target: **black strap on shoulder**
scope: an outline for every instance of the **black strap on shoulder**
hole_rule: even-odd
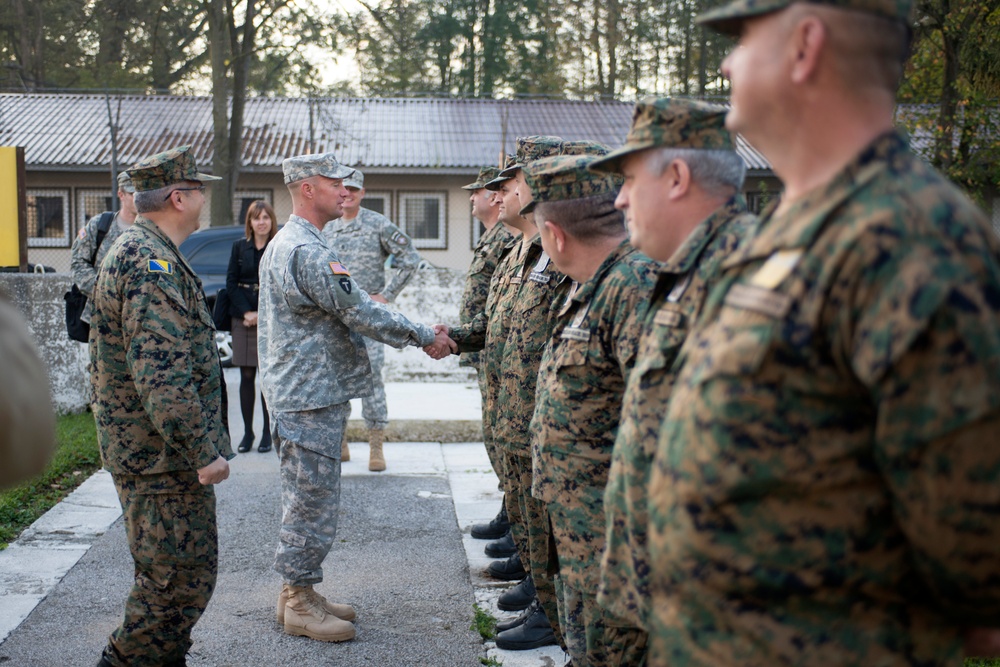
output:
[[[109,230],[114,217],[114,212],[107,211],[102,213],[101,217],[98,223],[95,248],[91,260],[91,265],[95,264],[97,254],[100,247]]]

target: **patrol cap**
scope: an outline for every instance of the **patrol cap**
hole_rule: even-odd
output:
[[[343,184],[346,187],[352,187],[361,190],[364,186],[364,175],[359,169],[354,169],[352,174],[344,179]]]
[[[120,171],[117,177],[117,181],[118,189],[127,193],[135,193],[135,188],[130,177],[126,171]]]
[[[476,190],[485,188],[487,183],[495,179],[499,171],[497,167],[486,166],[481,168],[479,173],[475,182],[461,187],[462,189],[469,190]]]
[[[514,173],[513,171],[507,175],[503,175],[504,171],[512,167],[516,164],[516,156],[508,154],[504,162],[503,168],[499,169],[497,175],[491,180],[484,184],[485,188],[492,191],[498,191],[503,183],[513,177]]]
[[[592,155],[560,155],[534,161],[524,167],[525,180],[533,195],[533,200],[521,208],[520,215],[530,213],[538,203],[569,200],[617,192],[624,181],[619,175],[595,172],[589,168],[596,158]]]
[[[303,155],[287,158],[282,163],[285,185],[318,175],[334,179],[345,179],[352,174],[354,170],[339,163],[333,153]]]
[[[598,142],[589,140],[580,140],[576,141],[564,141],[562,155],[584,155],[603,156],[608,154],[610,150],[607,146]]]
[[[594,161],[590,168],[599,171],[620,172],[620,163],[625,156],[650,148],[661,147],[713,150],[735,150],[735,141],[732,133],[725,128],[726,107],[699,101],[667,97],[663,98],[651,98],[638,102],[634,110],[632,123],[623,146]]]
[[[744,20],[778,11],[787,7],[795,2],[799,2],[862,11],[889,19],[908,23],[911,15],[913,0],[734,0],[697,16],[696,22],[724,34],[738,35]]]
[[[185,181],[196,181],[201,182],[222,180],[220,178],[199,172],[189,146],[181,146],[148,157],[138,162],[125,172],[130,177],[134,190],[139,192],[154,190]]]
[[[560,137],[541,135],[533,135],[526,137],[519,137],[516,141],[516,159],[514,164],[507,167],[499,173],[500,177],[512,178],[516,173],[517,169],[523,168],[526,164],[538,159],[561,154],[563,147],[563,141]]]

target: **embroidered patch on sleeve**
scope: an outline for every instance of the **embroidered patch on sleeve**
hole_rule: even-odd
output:
[[[329,265],[334,275],[341,275],[350,276],[348,269],[338,262],[330,262]]]
[[[148,262],[147,272],[173,274],[173,265],[170,261],[155,259],[150,259]]]
[[[352,292],[352,281],[346,277],[339,280],[339,284],[341,288],[346,294],[350,295]]]
[[[391,239],[395,244],[406,246],[409,242],[409,238],[399,231],[398,231],[393,234]]]
[[[82,227],[81,226],[78,236],[79,239],[84,239],[87,234],[86,230],[86,226]]]

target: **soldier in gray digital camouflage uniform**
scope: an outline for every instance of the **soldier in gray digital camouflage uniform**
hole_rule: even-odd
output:
[[[258,344],[262,389],[272,414],[272,436],[279,453],[283,511],[274,568],[285,581],[278,599],[277,616],[286,633],[330,642],[353,639],[355,611],[348,605],[329,602],[312,587],[323,580],[322,564],[335,538],[340,493],[341,445],[351,399],[372,394],[371,371],[364,336],[398,347],[409,345],[427,346],[437,341],[430,327],[414,323],[376,303],[359,287],[321,233],[324,224],[341,216],[347,193],[342,180],[354,171],[337,163],[333,153],[288,158],[283,163],[284,178],[292,197],[293,211],[289,221],[270,243],[261,261]]]
[[[82,227],[72,246],[71,255],[71,269],[75,285],[88,298],[80,317],[82,321],[89,322],[90,318],[92,294],[97,275],[97,269],[118,237],[133,224],[137,215],[134,200],[135,189],[127,172],[122,170],[117,177],[118,197],[121,207],[114,215],[102,241],[98,247],[98,229],[102,214],[95,215]]]
[[[385,216],[360,206],[365,194],[363,173],[356,169],[343,181],[348,193],[342,218],[330,221],[323,229],[323,234],[330,246],[349,269],[360,288],[369,294],[373,301],[386,304],[394,300],[417,271],[420,259],[411,239]],[[373,393],[362,400],[362,413],[368,432],[370,446],[369,471],[384,471],[386,467],[383,450],[385,428],[389,424],[382,372],[385,353],[383,343],[365,337],[372,370]],[[393,277],[386,285],[385,264],[389,257],[393,258]],[[345,433],[342,445],[342,461],[349,460],[350,455]]]
[[[200,282],[177,248],[198,226],[206,181],[219,179],[199,172],[187,146],[148,157],[127,171],[137,191],[134,200],[140,214],[133,226],[108,250],[94,287],[90,337],[94,413],[103,466],[110,472],[121,503],[130,552],[134,562],[134,582],[126,603],[123,623],[112,633],[98,666],[184,666],[193,628],[213,595],[217,577],[218,545],[214,484],[226,480],[233,455],[223,417],[223,379],[214,337],[215,331]]]

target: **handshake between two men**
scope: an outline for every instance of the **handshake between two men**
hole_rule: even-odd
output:
[[[437,324],[432,327],[435,334],[435,342],[423,348],[424,352],[433,359],[439,360],[458,352],[458,347],[456,342],[449,337],[450,330],[448,326],[443,324]]]

